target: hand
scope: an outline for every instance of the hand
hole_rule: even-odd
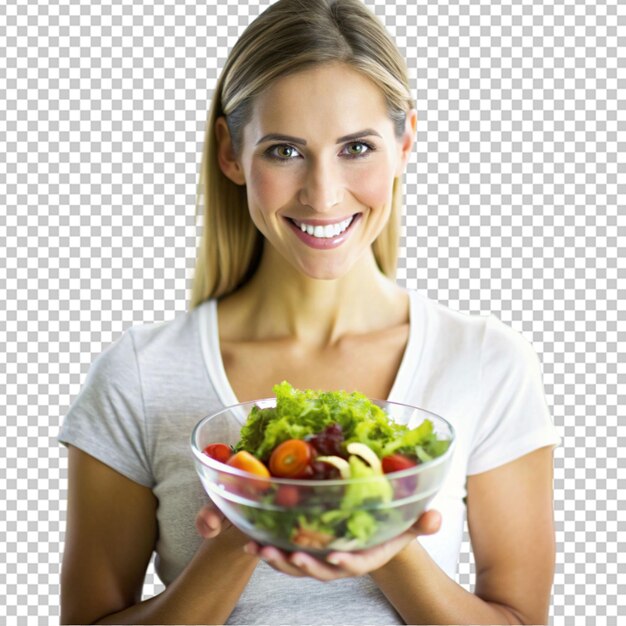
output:
[[[341,578],[364,575],[383,566],[393,558],[418,536],[434,534],[441,528],[441,514],[433,509],[422,514],[415,523],[406,532],[399,536],[371,549],[354,552],[330,552],[323,561],[305,552],[286,553],[272,546],[261,546],[254,542],[249,542],[244,548],[247,553],[255,555],[267,561],[274,569],[293,576],[308,576],[321,581],[328,581]]]
[[[232,526],[232,525],[212,502],[209,502],[201,508],[196,517],[195,523],[196,529],[201,536],[206,539],[214,538],[222,532]]]

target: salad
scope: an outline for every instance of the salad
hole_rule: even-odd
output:
[[[220,442],[207,445],[202,452],[218,461],[252,474],[256,479],[239,488],[263,506],[244,506],[247,520],[273,537],[281,537],[291,544],[311,549],[345,549],[363,546],[387,523],[402,512],[386,503],[412,495],[416,487],[417,476],[400,476],[394,481],[392,474],[427,462],[444,454],[450,445],[450,440],[438,438],[429,418],[413,429],[391,420],[385,411],[359,392],[299,390],[285,381],[273,387],[277,406],[269,408],[254,406],[241,430],[239,441],[233,446]],[[274,483],[271,478],[299,480]]]

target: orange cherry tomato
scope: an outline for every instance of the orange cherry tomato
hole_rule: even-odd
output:
[[[222,476],[221,481],[228,491],[241,495],[247,498],[256,499],[270,488],[271,484],[270,480],[270,474],[266,466],[258,459],[248,452],[242,450],[230,457],[226,464],[230,466],[253,475],[248,477],[232,476]]]
[[[224,463],[226,463],[232,455],[232,451],[230,447],[226,444],[222,443],[214,443],[208,445],[204,448],[203,453],[217,461]]]
[[[259,460],[247,451],[243,450],[233,455],[227,462],[227,464],[243,471],[265,478],[269,478],[270,474],[266,466]]]
[[[284,442],[275,448],[270,457],[269,462],[269,467],[271,474],[278,477],[291,478],[298,478],[305,477],[314,455],[310,444],[303,440],[296,439],[292,439]]]

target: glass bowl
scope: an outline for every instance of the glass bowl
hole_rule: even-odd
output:
[[[200,420],[194,428],[191,437],[191,447],[197,472],[208,496],[229,521],[259,544],[275,546],[286,551],[305,551],[320,557],[334,550],[351,551],[367,549],[391,539],[406,531],[426,509],[441,487],[450,466],[455,444],[455,429],[445,419],[420,408],[388,401],[371,399],[372,403],[383,409],[390,419],[414,429],[426,419],[431,420],[438,438],[450,439],[450,445],[443,455],[410,468],[372,478],[316,480],[259,477],[220,462],[202,453],[209,443],[225,443],[232,446],[239,442],[241,429],[254,405],[262,409],[276,407],[276,398],[267,398],[227,407]],[[375,496],[363,501],[362,490],[368,490]],[[350,500],[360,501],[358,506],[350,507]],[[381,489],[381,481],[386,481],[390,484]],[[387,495],[383,498],[374,495],[382,492]]]

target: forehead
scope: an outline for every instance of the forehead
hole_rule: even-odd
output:
[[[329,135],[337,136],[377,125],[383,132],[386,121],[391,129],[392,124],[388,117],[384,94],[376,84],[364,75],[343,64],[326,64],[277,79],[255,99],[252,118],[249,125],[249,139],[254,141],[266,132],[275,132],[307,134],[310,138]]]

